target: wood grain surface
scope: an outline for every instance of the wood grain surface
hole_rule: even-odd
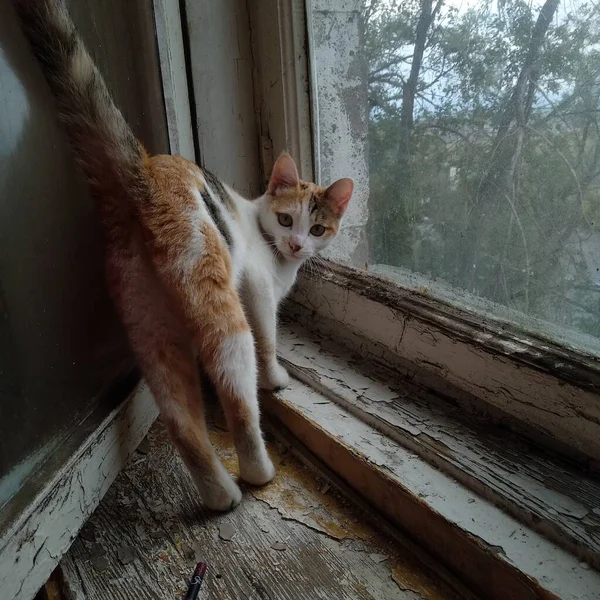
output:
[[[363,515],[281,447],[270,442],[270,451],[278,468],[276,480],[264,488],[245,489],[242,504],[232,514],[216,515],[204,511],[185,469],[169,443],[161,424],[157,423],[148,436],[149,446],[136,454],[127,468],[119,477],[63,561],[62,566],[73,600],[181,599],[197,560],[207,561],[209,568],[200,599],[347,600],[407,600],[456,598],[455,594],[419,565],[409,551],[371,527]],[[238,467],[227,433],[217,428],[213,432],[213,439],[228,468],[234,473]]]

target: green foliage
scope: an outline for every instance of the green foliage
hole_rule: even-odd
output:
[[[427,32],[426,50],[419,70],[407,166],[398,172],[405,123],[401,119],[406,83],[412,64],[416,27],[422,7],[421,1],[388,2],[373,0],[365,4],[365,50],[369,68],[370,213],[369,234],[371,262],[403,267],[443,280],[490,300],[581,332],[600,336],[600,270],[600,201],[600,12],[591,0],[577,0],[557,7],[549,0],[544,3],[553,16],[546,30],[538,24],[543,4],[519,0],[483,1],[463,12],[441,0]],[[538,40],[533,32],[543,30],[543,37]]]

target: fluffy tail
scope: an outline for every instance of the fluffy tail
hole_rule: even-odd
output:
[[[114,104],[105,84],[76,30],[63,0],[13,0],[22,28],[43,71],[57,102],[60,119],[67,133],[76,158],[82,168],[93,195],[100,204],[103,219],[108,226],[117,220],[121,221],[125,213],[145,195],[143,165],[146,155],[121,113]]]

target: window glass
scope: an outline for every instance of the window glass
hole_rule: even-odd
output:
[[[80,435],[90,425],[84,423],[89,415],[107,415],[115,408],[114,385],[135,367],[128,344],[106,289],[101,234],[97,214],[57,118],[55,102],[8,3],[0,0],[0,197],[0,533],[23,510],[52,475],[68,459],[61,446],[74,433]],[[70,3],[74,20],[132,126],[151,153],[168,151],[158,56],[142,49],[155,46],[151,6],[143,3],[107,3],[88,0]],[[38,469],[48,463],[43,479]]]
[[[356,194],[341,238],[333,245],[329,257],[383,276],[488,315],[526,325],[528,329],[598,354],[600,347],[600,9],[590,0],[413,0],[311,0],[309,18],[319,173],[323,183],[344,175],[356,178]]]

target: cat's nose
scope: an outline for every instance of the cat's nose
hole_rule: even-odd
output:
[[[301,250],[303,246],[295,242],[289,241],[288,244],[293,253],[295,253]]]

